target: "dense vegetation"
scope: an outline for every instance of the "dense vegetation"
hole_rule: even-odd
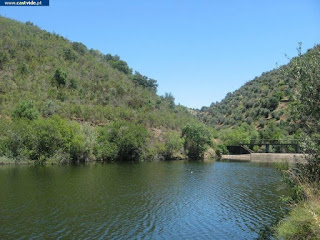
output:
[[[188,125],[182,129],[182,136],[185,137],[185,148],[187,151],[188,157],[191,159],[199,159],[204,158],[204,154],[207,149],[212,146],[212,143],[211,134],[207,128],[201,124],[195,124],[191,125]]]
[[[183,145],[184,140],[181,135],[183,127],[198,121],[187,108],[174,103],[174,97],[169,92],[162,96],[157,95],[157,81],[132,70],[125,61],[121,60],[119,56],[105,55],[96,50],[89,49],[81,43],[70,41],[57,34],[44,31],[35,26],[30,22],[22,23],[0,17],[0,162],[17,161],[53,162],[58,163],[91,160],[107,161],[126,160],[155,160],[184,156]]]
[[[296,193],[293,200],[295,205],[290,214],[278,227],[276,230],[277,235],[285,239],[320,239],[320,148],[319,144],[320,122],[320,66],[320,48],[316,47],[313,51],[303,57],[300,52],[298,57],[293,59],[291,62],[287,76],[294,79],[298,82],[298,92],[292,114],[294,116],[296,125],[300,127],[306,135],[303,142],[303,151],[309,155],[306,157],[307,163],[288,168],[285,173],[285,177],[292,186]]]
[[[283,66],[279,68],[263,74],[259,77],[257,77],[232,93],[228,93],[224,99],[220,102],[213,103],[208,107],[203,107],[199,113],[202,120],[209,125],[213,125],[218,129],[222,129],[232,127],[236,127],[244,123],[251,124],[260,129],[264,128],[271,119],[275,121],[278,124],[289,133],[293,132],[288,123],[291,121],[287,106],[292,102],[296,91],[296,81],[292,78],[284,78],[283,72],[288,70],[288,66]]]
[[[199,118],[206,124],[215,127],[217,131],[216,136],[218,142],[222,145],[232,145],[241,142],[248,142],[260,139],[271,139],[281,141],[281,139],[291,140],[305,138],[307,133],[302,127],[308,120],[308,114],[301,114],[296,110],[298,105],[298,99],[301,94],[316,94],[314,93],[305,93],[301,92],[301,84],[298,79],[291,74],[298,58],[303,62],[309,62],[312,57],[318,55],[320,50],[320,44],[311,49],[304,54],[299,53],[298,57],[292,59],[290,63],[263,74],[248,82],[239,89],[232,93],[230,93],[220,102],[212,103],[210,107],[203,107],[198,113]],[[274,148],[269,151],[280,151],[280,149]],[[318,111],[316,104],[311,108]],[[310,83],[306,81],[305,85],[310,87]],[[294,149],[283,149],[286,151],[294,151]],[[259,151],[257,147],[252,150]],[[222,153],[226,153],[225,149]],[[301,49],[301,44],[298,49]]]

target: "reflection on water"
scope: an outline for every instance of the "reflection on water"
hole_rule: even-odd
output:
[[[72,166],[0,166],[0,238],[28,238],[41,239],[45,238],[78,239],[128,239],[132,238],[147,239],[252,239],[258,236],[259,229],[273,222],[284,214],[285,207],[278,199],[280,195],[286,194],[278,172],[269,166],[250,163],[222,162],[200,162],[175,161],[171,162],[112,164],[95,164]]]

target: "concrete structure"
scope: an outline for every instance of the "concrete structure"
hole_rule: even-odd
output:
[[[292,164],[297,163],[302,163],[306,162],[305,158],[306,154],[288,153],[251,153],[251,154],[231,155],[222,155],[221,158],[223,160],[233,160],[240,161],[261,162],[267,162],[272,163],[279,162],[277,163],[285,162],[283,161],[288,162]]]
[[[279,153],[287,152],[293,152],[292,149],[289,151],[288,150],[289,147],[293,148],[295,153],[299,153],[300,152],[299,147],[300,142],[304,140],[302,139],[289,139],[291,140],[285,139],[262,139],[258,140],[240,140],[238,145],[228,145],[227,148],[230,154],[247,154],[254,153],[254,151],[252,150],[254,146],[258,146],[260,148],[264,145],[265,153],[269,153],[270,151],[270,147],[277,147]]]

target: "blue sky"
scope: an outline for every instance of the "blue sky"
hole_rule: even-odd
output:
[[[259,75],[276,67],[276,63],[283,64],[287,62],[284,55],[295,56],[298,42],[302,42],[304,51],[320,42],[320,0],[314,0],[250,1],[240,0],[217,1],[211,0],[95,0],[89,1],[75,0],[50,0],[50,7],[0,7],[0,15],[25,22],[29,20],[45,30],[57,33],[73,41],[83,42],[89,48],[97,49],[104,53],[118,54],[122,59],[128,62],[129,66],[141,73],[157,80],[159,84],[158,93],[161,95],[169,91],[176,97],[176,103],[196,108],[209,105],[213,102],[222,100],[227,93],[235,90],[248,81]]]

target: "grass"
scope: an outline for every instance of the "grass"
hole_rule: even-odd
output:
[[[280,222],[276,229],[276,237],[279,239],[286,239],[290,240],[301,239],[320,239],[320,194],[311,190],[312,189],[308,187],[304,187],[305,191],[308,195],[307,200],[299,202],[296,206],[293,207],[288,216]]]

